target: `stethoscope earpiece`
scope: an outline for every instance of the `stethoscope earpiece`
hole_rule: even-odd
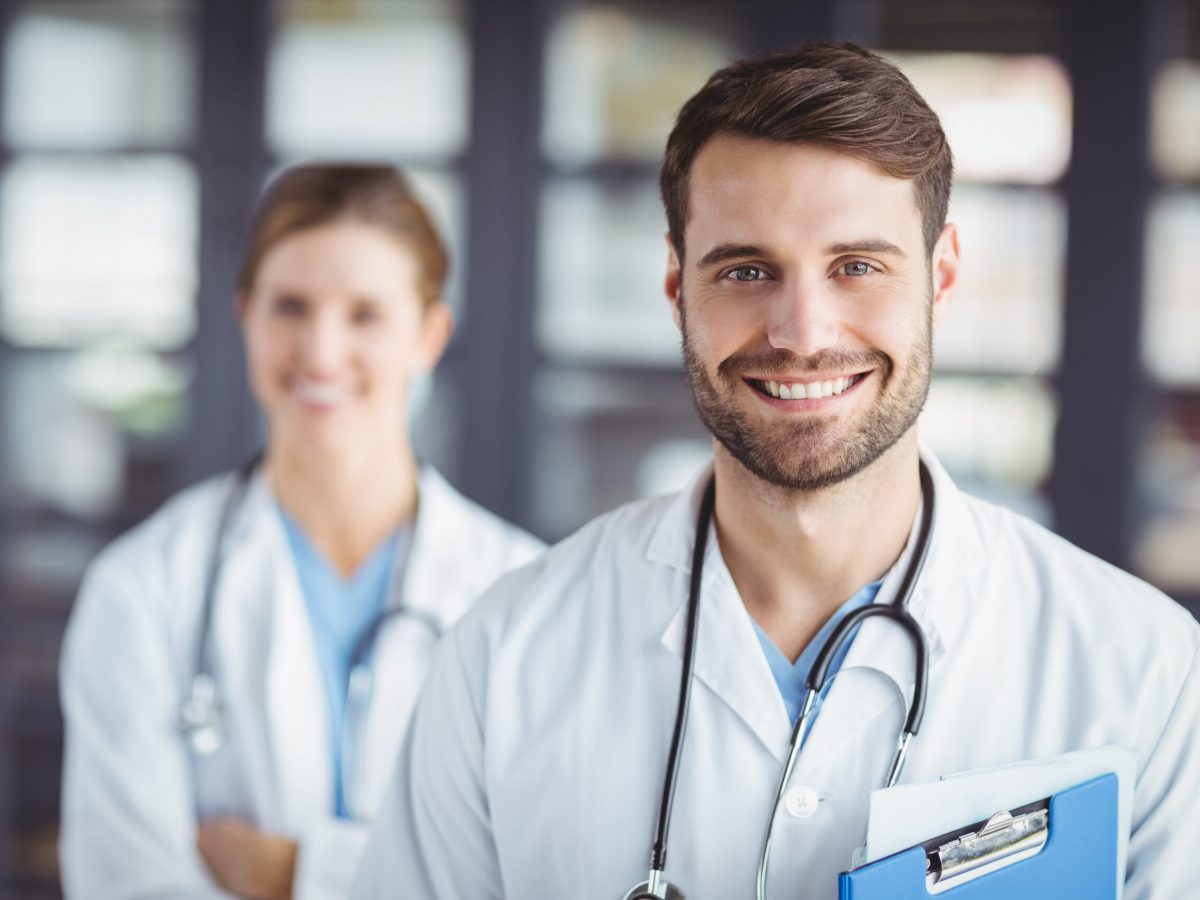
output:
[[[207,756],[215,752],[223,744],[225,732],[223,711],[216,688],[215,679],[208,673],[200,672],[193,677],[190,696],[176,710],[176,726],[187,738],[196,755]]]

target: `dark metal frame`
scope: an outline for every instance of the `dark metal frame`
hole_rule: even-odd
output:
[[[1122,567],[1130,567],[1138,516],[1136,489],[1136,455],[1145,431],[1144,418],[1149,389],[1141,357],[1141,341],[1144,222],[1152,188],[1148,144],[1152,79],[1161,57],[1166,19],[1163,0],[1118,4],[1100,15],[1088,0],[1072,0],[1068,7],[1069,63],[1074,93],[1073,158],[1066,182],[1069,223],[1066,260],[1067,279],[1062,362],[1057,380],[1061,403],[1051,494],[1058,531],[1073,542]]]
[[[250,217],[268,166],[263,133],[266,81],[265,70],[274,4],[267,0],[206,0],[197,4],[199,81],[197,102],[196,161],[201,190],[198,305],[197,328],[191,347],[196,368],[190,425],[179,480],[181,485],[236,465],[251,454],[259,442],[258,414],[246,384],[244,352],[234,313],[235,281]]]
[[[459,484],[469,495],[506,518],[528,525],[532,479],[533,382],[537,361],[534,334],[539,199],[541,87],[541,69],[548,12],[542,0],[519,0],[502,4],[478,0],[469,9],[469,30],[473,49],[471,139],[467,160],[466,316],[452,374],[456,378],[461,415]]]

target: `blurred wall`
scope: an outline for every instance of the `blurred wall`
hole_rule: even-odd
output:
[[[727,59],[816,37],[854,38],[894,57],[943,117],[959,168],[950,217],[962,228],[964,286],[936,345],[937,376],[922,434],[967,488],[1026,511],[1200,610],[1200,3],[1146,2],[1100,18],[1084,0],[826,0],[817,3],[384,0],[50,0],[0,5],[0,855],[0,896],[57,897],[54,851],[62,738],[54,675],[60,638],[83,567],[96,550],[189,481],[238,463],[260,442],[261,425],[245,387],[231,301],[244,227],[263,178],[284,164],[312,158],[385,158],[407,167],[449,238],[455,267],[450,292],[461,325],[444,365],[422,389],[416,425],[422,452],[471,496],[552,540],[619,502],[675,488],[704,463],[708,447],[678,363],[678,340],[661,294],[665,223],[656,192],[657,163],[676,108]]]

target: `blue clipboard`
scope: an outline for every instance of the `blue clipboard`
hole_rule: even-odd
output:
[[[843,900],[927,900],[934,895],[945,900],[986,900],[1021,897],[1025,900],[1115,900],[1117,893],[1117,776],[1110,773],[1060,792],[1050,798],[1047,841],[1037,854],[933,895],[926,888],[926,850],[919,845],[839,876],[839,897]]]

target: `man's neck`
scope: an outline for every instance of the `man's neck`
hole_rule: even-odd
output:
[[[746,607],[765,633],[788,658],[794,661],[829,617],[858,590],[883,576],[899,558],[907,541],[920,502],[919,463],[915,432],[911,432],[865,470],[837,485],[811,492],[788,491],[760,480],[718,445],[715,456],[717,533],[722,554]]]
[[[402,524],[415,519],[417,500],[416,463],[404,440],[387,446],[364,448],[356,452],[325,453],[304,447],[269,447],[264,466],[277,501],[316,546],[344,577],[352,573],[380,542]]]

